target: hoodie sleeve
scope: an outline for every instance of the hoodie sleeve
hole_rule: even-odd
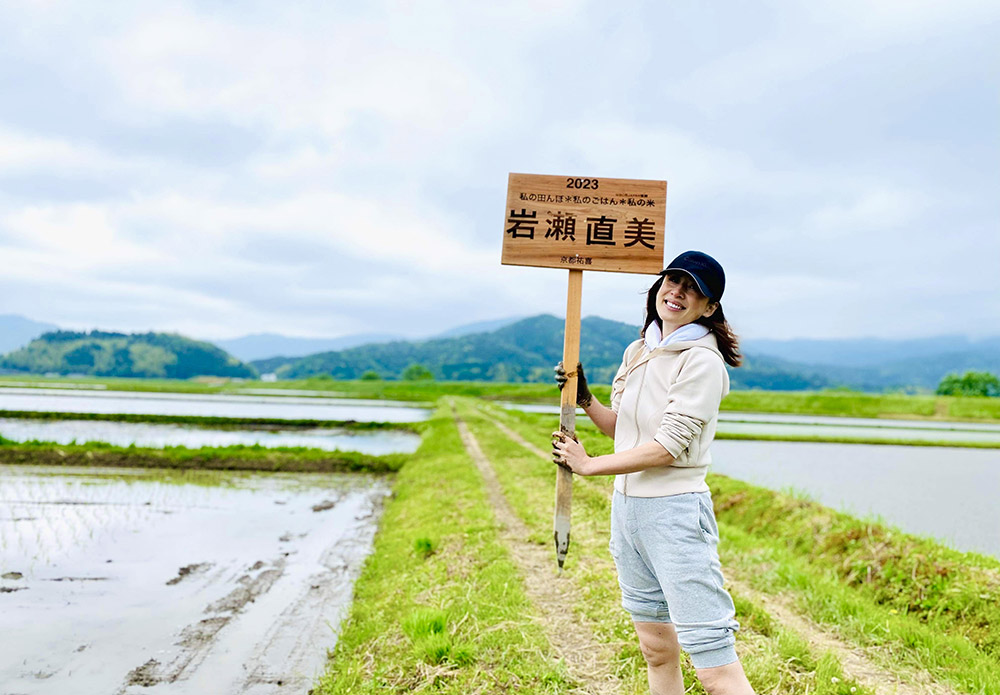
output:
[[[675,459],[679,459],[694,438],[698,437],[706,423],[717,417],[721,401],[727,389],[727,376],[722,358],[712,350],[694,348],[688,351],[687,359],[681,368],[675,381],[668,389],[668,402],[654,440],[661,444]]]
[[[625,386],[626,374],[629,363],[636,353],[636,350],[641,349],[642,340],[631,343],[625,350],[621,364],[612,383],[611,398],[610,408],[614,413],[618,413],[623,391]]]

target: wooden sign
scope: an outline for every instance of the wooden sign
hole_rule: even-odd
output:
[[[563,358],[567,379],[561,393],[560,432],[575,437],[575,424],[581,305],[583,270],[656,274],[663,270],[666,181],[535,175],[510,173],[508,183],[507,210],[501,264],[569,269]],[[556,469],[556,497],[553,526],[558,568],[562,570],[569,548],[572,493],[572,473],[563,466]]]
[[[509,173],[506,218],[501,264],[512,265],[649,274],[657,274],[663,269],[666,181],[539,175]]]

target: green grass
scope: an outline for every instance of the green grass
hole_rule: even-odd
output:
[[[1000,665],[1000,578],[1000,561],[986,556],[952,550],[933,541],[906,534],[879,523],[863,521],[800,498],[754,486],[716,474],[710,478],[718,520],[749,534],[758,548],[778,548],[802,560],[818,575],[831,576],[874,604],[932,627],[939,633],[962,637]]]
[[[218,393],[226,384],[237,384],[245,388],[261,384],[256,381],[242,381],[230,382],[225,378],[213,379],[209,381],[196,380],[140,378],[121,378],[77,376],[51,377],[24,374],[26,375],[0,375],[0,385],[7,385],[43,388],[77,384],[103,390],[153,392]],[[80,389],[81,394],[85,394],[89,389]]]
[[[181,447],[147,448],[132,446],[124,447],[98,442],[89,442],[81,444],[60,444],[39,441],[15,442],[0,437],[0,463],[7,464],[127,467],[221,470],[249,470],[264,471],[393,473],[399,470],[407,459],[407,455],[399,454],[375,456],[349,451],[327,451],[302,447],[266,447],[259,445],[242,445],[193,448]]]
[[[923,670],[967,693],[1000,693],[1000,578],[1000,560],[952,550],[930,540],[911,536],[877,523],[856,519],[812,502],[712,474],[709,479],[722,532],[721,552],[724,567],[747,579],[755,589],[765,593],[793,597],[800,611],[859,646],[866,647],[870,656],[891,672],[902,668]],[[552,491],[550,464],[484,431],[482,436],[510,472],[505,484],[514,488],[508,495],[540,540],[546,535]],[[753,651],[758,643],[755,632],[768,637],[768,621],[751,602],[737,597],[741,619],[752,631],[739,637],[747,671],[768,684],[775,678],[766,658]],[[606,524],[607,506],[589,490],[609,484],[598,479],[577,478],[574,487],[573,539],[591,532],[595,516]],[[544,451],[556,418],[483,406],[491,419],[500,419]],[[592,570],[591,548],[571,546],[569,559],[582,563],[580,571],[589,585],[604,586],[606,581],[599,561]],[[591,454],[609,453],[613,445],[590,425],[580,422],[577,433]],[[595,614],[615,590],[590,588],[582,607],[600,623],[612,619]],[[772,647],[787,656],[790,645]]]
[[[940,397],[947,405],[947,412],[950,417],[958,419],[974,419],[979,420],[1000,419],[1000,398],[972,397]]]
[[[747,579],[756,590],[792,599],[800,612],[839,635],[842,639],[864,648],[869,657],[890,672],[900,672],[900,667],[929,673],[937,680],[948,682],[962,692],[984,695],[1000,692],[1000,664],[965,637],[940,630],[937,625],[929,624],[874,601],[871,596],[845,583],[833,573],[816,567],[809,562],[774,543],[769,543],[735,525],[719,521],[724,542],[720,547],[723,567]]]
[[[0,387],[6,383],[38,387],[77,384],[117,391],[179,392],[201,394],[227,393],[234,394],[253,389],[317,391],[332,397],[376,399],[434,403],[443,396],[466,396],[522,402],[558,402],[558,391],[553,383],[452,382],[420,381],[339,381],[321,377],[273,382],[247,381],[222,379],[190,380],[80,377],[54,377],[5,375],[0,377]],[[81,394],[87,393],[89,389],[80,389]]]
[[[82,413],[43,411],[0,410],[0,417],[17,419],[102,421],[157,424],[180,424],[194,427],[243,430],[250,429],[289,429],[335,428],[364,431],[385,430],[402,430],[420,432],[420,423],[373,422],[348,420],[289,419],[273,418],[245,418],[214,416],[170,415],[121,413]]]
[[[842,582],[869,593],[875,602],[891,604],[891,608],[969,638],[981,648],[1000,659],[1000,630],[990,626],[1000,625],[1000,559],[952,550],[934,541],[906,534],[879,523],[857,519],[805,499],[748,484],[725,476],[709,474],[718,520],[752,533],[760,542],[781,542],[815,566],[840,575]],[[539,448],[548,448],[548,433],[554,429],[555,417],[492,408],[489,413],[505,420]],[[591,454],[611,453],[614,444],[588,422],[578,422],[577,433]]]
[[[316,695],[339,693],[408,693],[423,689],[430,692],[462,694],[484,692],[564,693],[576,685],[553,659],[543,629],[532,620],[532,608],[524,594],[522,580],[497,536],[496,524],[476,470],[466,455],[448,409],[439,409],[428,425],[423,444],[398,475],[392,500],[387,505],[374,548],[356,585],[350,616],[344,622],[328,669],[314,689]]]
[[[933,396],[900,395],[894,394],[868,394],[852,392],[771,392],[755,391],[733,391],[723,400],[722,410],[735,411],[806,414],[873,418],[888,417],[913,417],[930,418],[935,417],[938,398]]]
[[[617,653],[616,671],[624,686],[624,691],[637,694],[648,692],[645,667],[630,620],[621,607],[616,572],[608,550],[608,519],[610,515],[609,478],[579,478],[574,479],[572,538],[565,572],[579,588],[579,598],[572,609],[596,626],[598,642],[615,645]],[[764,610],[745,597],[736,596],[741,624],[737,645],[744,667],[759,693],[832,693],[844,695],[870,692],[845,676],[836,657],[827,653],[814,653],[803,639],[777,625]],[[459,404],[459,410],[491,460],[507,499],[528,527],[533,541],[547,546],[551,545],[551,511],[554,492],[554,467],[507,438],[492,422],[497,419],[515,429],[543,450],[547,447],[547,432],[537,430],[523,431],[513,415],[497,408],[483,408],[466,401]],[[690,693],[704,693],[686,657],[683,666]],[[585,438],[588,447],[595,443]]]

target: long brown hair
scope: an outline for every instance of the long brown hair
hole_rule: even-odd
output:
[[[725,317],[721,303],[716,303],[716,308],[712,315],[698,318],[695,322],[704,326],[715,335],[719,350],[725,362],[734,368],[742,365],[743,357],[740,350],[738,337],[735,333]],[[654,321],[662,331],[662,326],[656,307],[656,297],[666,275],[667,271],[661,271],[658,278],[648,290],[647,297],[644,323],[639,335],[643,338],[647,329]]]

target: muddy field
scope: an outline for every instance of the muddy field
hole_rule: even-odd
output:
[[[370,546],[388,484],[358,475],[198,473],[137,470],[70,470],[52,467],[1,466],[0,473],[0,605],[5,629],[0,632],[0,687],[4,695],[68,692],[91,693],[305,693],[336,640],[336,628],[350,600],[352,583]]]

